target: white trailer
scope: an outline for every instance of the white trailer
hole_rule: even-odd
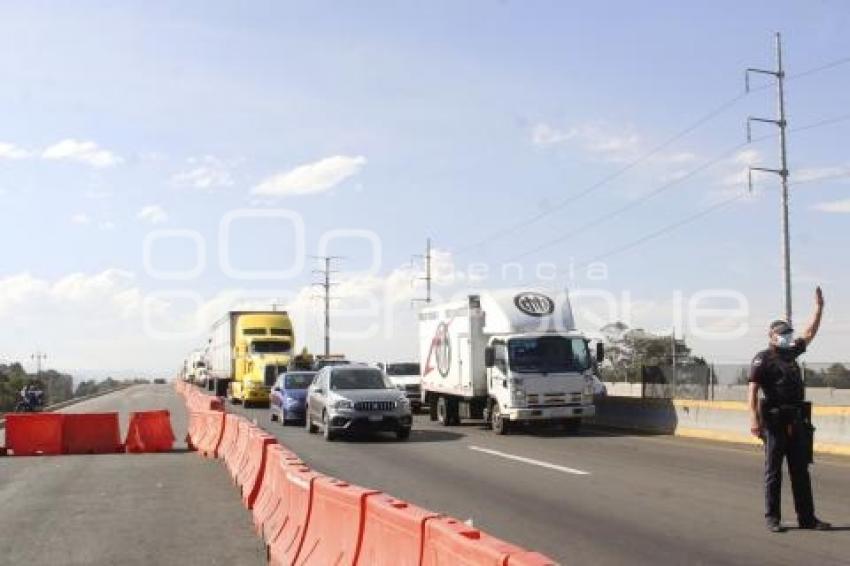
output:
[[[585,335],[576,330],[567,292],[552,293],[533,290],[502,290],[468,296],[465,300],[423,308],[419,314],[419,330],[422,402],[429,408],[431,417],[445,425],[458,424],[461,418],[485,418],[497,434],[504,434],[516,422],[557,422],[577,431],[583,418],[593,416],[595,412],[592,387],[594,364]],[[597,347],[596,358],[602,358],[602,349]]]

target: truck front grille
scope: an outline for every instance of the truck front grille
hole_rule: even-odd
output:
[[[354,403],[355,410],[362,411],[389,411],[394,409],[396,404],[394,401],[362,401]]]

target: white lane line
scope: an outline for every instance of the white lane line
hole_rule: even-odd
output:
[[[488,454],[499,457],[545,468],[576,475],[590,475],[590,472],[529,458],[473,445],[468,448],[472,450]]]

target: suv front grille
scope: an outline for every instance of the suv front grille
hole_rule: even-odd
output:
[[[362,401],[354,403],[355,410],[362,411],[385,411],[394,410],[396,403],[393,401]]]

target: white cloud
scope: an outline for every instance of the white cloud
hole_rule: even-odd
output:
[[[749,167],[758,165],[762,160],[762,155],[758,150],[752,149],[747,149],[737,153],[730,159],[725,167],[726,172],[721,175],[720,184],[727,188],[735,190],[739,189],[743,191],[747,191],[748,185]],[[753,184],[756,186],[759,173],[753,173]]]
[[[172,177],[172,183],[177,186],[208,190],[223,187],[232,186],[234,182],[231,171],[233,164],[225,162],[211,155],[207,155],[199,158],[190,158],[187,162],[190,168],[186,171],[177,174]]]
[[[91,220],[87,214],[83,213],[76,213],[71,217],[71,221],[76,224],[89,224]]]
[[[792,170],[790,175],[791,183],[803,183],[812,182],[820,180],[828,180],[840,177],[850,176],[850,165],[839,165],[837,166],[832,166],[804,168]]]
[[[551,146],[573,142],[595,158],[613,162],[624,162],[634,160],[640,157],[642,153],[642,137],[636,133],[632,127],[620,128],[613,128],[607,125],[587,124],[567,129],[563,129],[542,122],[535,125],[531,133],[531,139],[534,144],[542,147]],[[691,155],[684,152],[674,155],[675,159],[682,159]]]
[[[43,151],[42,157],[46,159],[63,160],[67,160],[81,162],[96,168],[104,168],[114,166],[122,162],[124,160],[108,150],[100,148],[95,142],[69,138],[50,146]]]
[[[546,123],[537,123],[532,130],[532,141],[535,145],[542,146],[554,145],[568,141],[574,138],[578,133],[577,129],[564,130],[560,130]]]
[[[138,219],[149,222],[152,224],[157,224],[165,222],[168,220],[168,215],[162,207],[158,205],[149,205],[143,207],[137,214]]]
[[[0,159],[5,159],[18,160],[30,157],[32,153],[11,143],[0,142]]]
[[[818,203],[812,206],[812,209],[823,212],[832,213],[841,213],[850,214],[850,199],[845,199],[836,201]]]
[[[300,165],[287,172],[279,173],[265,179],[251,190],[253,194],[273,196],[277,197],[320,193],[329,190],[345,180],[357,174],[366,162],[366,158],[362,156],[345,156],[339,155],[322,159],[316,162]]]
[[[116,228],[116,224],[114,222],[110,221],[103,221],[98,224],[98,228],[101,230],[106,231],[110,231],[115,229]]]

